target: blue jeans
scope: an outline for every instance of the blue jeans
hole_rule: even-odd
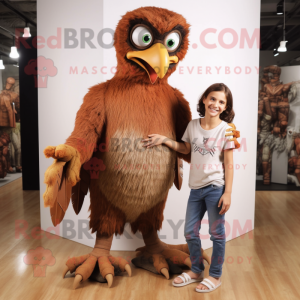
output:
[[[225,186],[217,186],[212,184],[199,189],[191,189],[190,195],[188,200],[185,223],[184,234],[189,248],[192,265],[191,271],[197,274],[204,271],[203,257],[201,251],[201,243],[199,231],[201,227],[201,221],[207,209],[208,215],[210,240],[213,241],[213,249],[212,258],[209,275],[213,277],[220,277],[222,273],[222,266],[224,261],[225,251],[225,244],[226,240],[225,233],[225,214],[221,215],[219,213],[223,205],[218,206],[219,201],[225,190]]]

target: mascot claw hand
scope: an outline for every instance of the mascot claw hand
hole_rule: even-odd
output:
[[[43,194],[44,202],[45,207],[54,207],[59,187],[61,186],[61,181],[64,173],[66,179],[70,186],[74,186],[80,179],[79,175],[81,166],[80,160],[80,156],[77,150],[70,146],[62,144],[55,147],[53,146],[49,146],[44,149],[44,153],[47,159],[51,157],[55,159],[52,165],[46,170],[45,175],[44,183],[47,185],[45,193]]]
[[[114,258],[110,253],[113,237],[124,233],[125,224],[129,223],[133,235],[138,231],[142,234],[145,246],[139,249],[136,257],[131,261],[135,266],[169,278],[169,274],[183,273],[181,267],[191,266],[189,249],[187,245],[171,245],[163,243],[159,238],[157,232],[162,229],[163,214],[169,191],[173,184],[180,190],[180,171],[181,159],[190,162],[191,154],[183,154],[171,151],[164,145],[160,145],[155,149],[139,149],[138,142],[146,138],[150,132],[157,132],[179,142],[192,118],[189,104],[180,91],[168,84],[168,79],[186,55],[189,43],[188,38],[190,26],[182,15],[166,9],[154,7],[141,7],[124,15],[117,25],[114,37],[117,61],[117,70],[113,78],[91,87],[86,95],[76,116],[75,127],[65,144],[45,149],[45,155],[55,159],[45,174],[46,191],[44,195],[45,206],[50,207],[51,218],[54,226],[58,225],[63,219],[72,195],[72,205],[76,214],[80,213],[86,194],[90,192],[90,228],[92,233],[96,233],[96,244],[90,253],[71,258],[67,261],[63,275],[67,272],[75,272],[74,289],[89,278],[112,285],[113,277],[125,271],[131,276],[130,262],[122,258]],[[238,149],[239,145],[236,139],[240,135],[232,123],[228,132]],[[102,146],[113,141],[113,150],[103,151]],[[204,252],[203,257],[210,264],[210,259]]]
[[[225,130],[229,132],[224,135],[227,136],[232,136],[232,138],[228,141],[234,141],[235,146],[235,150],[236,149],[240,148],[240,145],[238,141],[237,140],[238,137],[240,137],[240,131],[238,131],[236,130],[236,126],[232,123],[228,123],[228,125],[232,128],[228,129]]]

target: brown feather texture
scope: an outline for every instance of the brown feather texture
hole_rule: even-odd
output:
[[[58,226],[56,225],[60,224],[64,217],[65,213],[61,207],[56,201],[54,205],[54,206],[50,208],[50,213],[52,222],[54,226]]]
[[[177,157],[175,165],[175,173],[174,184],[178,190],[180,190],[182,185],[183,177],[183,161]]]
[[[73,187],[72,188],[72,202],[73,208],[76,214],[78,215],[81,210],[84,201],[84,197],[87,195],[89,187],[90,181],[90,175],[82,166],[80,173],[80,178],[81,180]]]
[[[51,219],[54,226],[57,226],[63,219],[66,211],[69,205],[71,196],[71,185],[66,179],[66,171],[67,167],[65,166],[64,165],[61,175],[61,180],[60,185],[58,181],[59,186],[57,192],[57,196],[53,206],[50,209]]]
[[[55,159],[52,164],[47,170],[45,174],[44,183],[48,184],[47,185],[46,190],[43,196],[44,202],[44,206],[47,207],[52,207],[54,206],[57,199],[58,192],[60,188],[62,183],[63,173],[63,169],[66,163],[67,162],[59,161]]]

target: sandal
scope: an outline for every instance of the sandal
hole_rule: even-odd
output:
[[[183,276],[177,276],[182,279],[183,282],[181,283],[175,283],[173,279],[172,285],[173,283],[173,286],[178,287],[184,286],[192,283],[201,281],[204,278],[200,275],[198,279],[192,279],[187,273],[183,272],[182,275]]]
[[[221,282],[216,286],[212,281],[207,278],[206,278],[201,282],[199,283],[204,285],[209,289],[207,290],[201,290],[196,288],[196,291],[200,293],[207,293],[213,291],[221,285]]]

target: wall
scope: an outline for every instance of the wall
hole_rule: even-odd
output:
[[[272,65],[282,66],[286,63],[291,62],[291,65],[299,65],[300,63],[300,58],[299,61],[298,61],[294,59],[300,57],[300,51],[293,51],[281,52],[278,56],[274,57],[273,52],[274,51],[260,51],[259,58],[260,59],[259,63],[260,67],[260,76],[262,76],[262,72],[263,68]],[[287,50],[288,48],[288,43],[287,45]]]
[[[3,85],[4,86],[5,84],[4,79],[6,82],[6,78],[11,76],[16,79],[19,79],[19,68],[14,66],[15,65],[5,65],[5,69],[3,70],[1,70],[2,75],[2,79],[1,82]]]
[[[94,66],[99,67],[103,65],[103,57],[102,49],[81,48],[79,44],[76,48],[65,48],[64,37],[64,30],[68,28],[75,31],[78,37],[82,28],[90,28],[97,34],[102,28],[103,9],[102,2],[98,0],[86,1],[72,0],[62,1],[57,0],[49,1],[37,0],[37,23],[39,24],[37,35],[45,39],[45,41],[38,51],[38,57],[42,56],[53,61],[53,66],[57,68],[57,75],[47,77],[47,86],[38,89],[39,109],[39,147],[40,169],[40,192],[41,214],[41,226],[44,230],[53,226],[50,217],[49,208],[44,208],[43,200],[42,196],[45,191],[44,176],[46,169],[53,163],[53,159],[46,159],[42,151],[49,145],[56,145],[63,144],[72,131],[74,126],[76,114],[83,100],[84,95],[88,92],[88,88],[102,81],[101,74],[81,73],[86,67],[89,71]],[[76,216],[71,206],[71,204],[65,216],[65,221],[77,225],[80,220],[88,220],[89,194],[83,205],[82,211],[79,216]],[[63,236],[68,237],[72,232],[66,232],[62,226],[58,226],[56,233]],[[73,240],[92,246],[94,241],[85,237],[82,240],[77,237]],[[52,36],[60,37],[59,31],[61,30],[61,38],[57,39],[62,42],[56,46],[57,42],[53,39],[52,46],[48,44]],[[73,74],[71,68],[78,68],[78,74]]]

